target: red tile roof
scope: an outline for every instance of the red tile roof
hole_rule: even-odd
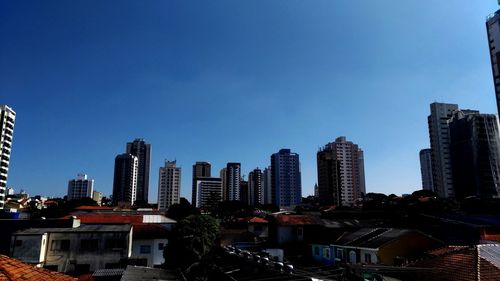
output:
[[[110,211],[114,209],[112,207],[104,206],[80,206],[74,209],[76,210],[93,211],[97,211],[108,210]]]
[[[316,225],[320,224],[314,217],[305,215],[277,215],[275,218],[279,225]]]
[[[128,224],[137,224],[143,222],[143,216],[139,214],[139,215],[108,213],[84,213],[80,214],[69,215],[63,218],[69,218],[75,215],[79,219],[82,224],[115,224],[119,223]]]
[[[168,237],[169,231],[165,228],[160,225],[156,224],[134,224],[133,227],[133,239],[167,239]]]
[[[428,268],[432,269],[437,273],[435,277],[427,280],[448,280],[459,281],[478,280],[478,275],[483,280],[500,280],[500,255],[500,244],[485,244],[470,247],[458,246],[450,246],[429,252],[432,258],[415,262],[410,265],[410,267]]]
[[[0,254],[0,281],[14,281],[18,280],[29,281],[73,281],[78,280],[70,276],[40,268],[33,266],[12,258]]]
[[[240,222],[255,223],[267,224],[268,222],[268,221],[262,218],[258,217],[246,217],[244,218],[240,218],[239,220]]]
[[[268,222],[268,221],[262,218],[256,217],[252,218],[249,222],[250,223],[267,224]]]

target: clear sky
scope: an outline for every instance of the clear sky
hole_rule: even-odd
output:
[[[316,180],[316,153],[319,147],[341,135],[358,144],[365,151],[366,192],[409,193],[421,187],[418,151],[429,146],[427,123],[430,103],[435,101],[457,103],[463,108],[477,109],[486,113],[496,113],[485,25],[485,17],[499,8],[496,0],[429,0],[221,1],[0,1],[0,103],[13,107],[17,114],[8,184],[18,191],[22,188],[34,195],[64,196],[68,181],[83,171],[95,180],[95,188],[108,196],[112,191],[114,156],[124,152],[126,142],[141,138],[152,144],[150,202],[156,202],[158,169],[166,159],[175,159],[182,168],[182,196],[190,198],[192,163],[202,160],[212,162],[214,175],[228,162],[241,162],[243,173],[270,165],[270,155],[284,147],[300,154],[303,195],[312,194]]]

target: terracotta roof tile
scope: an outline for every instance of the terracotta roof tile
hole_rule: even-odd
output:
[[[168,238],[169,232],[168,230],[160,225],[156,224],[134,224],[133,227],[133,238],[136,239],[164,239]]]
[[[77,214],[64,217],[65,218],[69,218],[75,216],[80,220],[82,224],[118,224],[116,223],[130,224],[143,223],[143,215],[137,214],[139,215],[133,214],[123,214],[117,213],[119,214],[109,213],[84,213],[82,214]]]
[[[314,217],[305,215],[277,215],[276,217],[276,221],[281,225],[316,225],[321,224]]]
[[[0,254],[0,281],[14,281],[18,280],[35,281],[73,281],[78,280],[70,276],[55,272],[45,269],[37,267],[9,257]]]
[[[432,258],[411,263],[410,267],[433,268],[439,273],[436,279],[428,279],[431,280],[448,280],[461,281],[476,280],[477,276],[481,276],[481,280],[500,280],[500,268],[493,263],[498,263],[498,253],[500,250],[500,244],[486,244],[469,247],[459,246],[450,246],[429,252]]]

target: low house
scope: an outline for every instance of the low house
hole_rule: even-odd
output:
[[[331,265],[335,263],[334,248],[332,245],[318,244],[311,244],[312,253],[311,254],[313,260],[319,263],[326,265]]]
[[[239,222],[245,223],[249,232],[254,233],[257,237],[265,239],[268,237],[269,232],[268,227],[268,221],[262,218],[258,217],[247,217],[245,218],[241,218],[240,217]]]
[[[269,216],[269,238],[272,243],[276,243],[277,245],[281,245],[292,242],[305,242],[316,235],[314,234],[321,229],[321,222],[316,217],[305,215],[295,215],[279,214],[274,216]]]
[[[442,243],[431,237],[417,231],[406,229],[382,228],[365,228],[352,232],[347,232],[332,244],[335,256],[335,260],[339,262],[352,264],[361,263],[372,264],[395,265],[403,263],[405,258],[414,258],[422,254],[426,251],[439,247]]]
[[[121,262],[131,256],[132,248],[132,227],[129,225],[82,225],[69,228],[33,228],[17,232],[12,235],[11,244],[11,256],[32,264],[38,265],[52,270],[66,273],[70,272],[81,273],[94,271],[101,268],[112,268],[119,267]]]
[[[132,259],[143,259],[146,261],[144,265],[150,267],[160,267],[164,262],[163,252],[164,248],[168,243],[168,239],[169,231],[160,225],[156,224],[140,224],[134,225],[133,232]]]

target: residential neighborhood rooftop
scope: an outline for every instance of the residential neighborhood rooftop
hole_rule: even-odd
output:
[[[55,272],[45,269],[34,266],[6,256],[4,255],[0,255],[0,280],[3,281],[17,280],[34,281],[76,281],[77,279],[70,276]]]

